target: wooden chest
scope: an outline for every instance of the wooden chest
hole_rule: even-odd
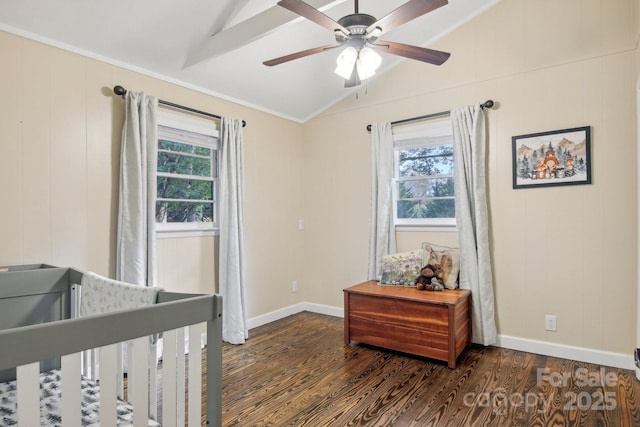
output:
[[[370,281],[344,289],[344,340],[346,345],[354,341],[448,362],[449,368],[455,368],[457,358],[470,342],[471,332],[470,305],[470,290],[446,290],[438,292],[420,291],[412,287],[382,286],[375,281]]]

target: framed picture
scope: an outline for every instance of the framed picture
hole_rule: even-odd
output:
[[[514,136],[512,138],[513,189],[564,185],[591,184],[590,126],[581,127]]]

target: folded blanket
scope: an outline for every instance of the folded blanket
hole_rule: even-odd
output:
[[[84,274],[81,281],[82,287],[80,309],[80,316],[86,316],[106,313],[119,310],[131,309],[154,304],[156,301],[159,288],[135,285],[107,278],[91,272]]]

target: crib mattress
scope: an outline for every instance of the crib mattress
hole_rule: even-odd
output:
[[[60,401],[61,391],[61,371],[56,369],[40,374],[40,426],[55,427],[62,426]],[[81,382],[81,422],[83,426],[99,425],[99,385],[95,381],[83,378]],[[17,411],[16,380],[0,383],[0,426],[17,426]],[[118,422],[119,427],[132,425],[133,419],[133,408],[131,404],[118,398],[117,406]],[[153,420],[149,420],[148,426],[158,427],[161,425]]]

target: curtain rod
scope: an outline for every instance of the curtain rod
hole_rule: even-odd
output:
[[[209,117],[219,119],[221,119],[221,116],[199,110],[189,107],[177,104],[167,101],[158,99],[160,100],[157,101],[161,104],[187,111]],[[128,91],[125,88],[119,85],[113,87],[113,92],[117,95],[124,97]],[[246,122],[242,119],[242,126],[244,127],[246,126]]]
[[[391,123],[392,126],[395,125],[407,123],[420,120],[435,118],[449,115],[451,111],[443,111],[436,113],[405,119],[392,122]],[[479,106],[482,108],[491,108],[495,105],[493,100],[487,100]],[[371,132],[371,123],[366,128],[367,131]]]

